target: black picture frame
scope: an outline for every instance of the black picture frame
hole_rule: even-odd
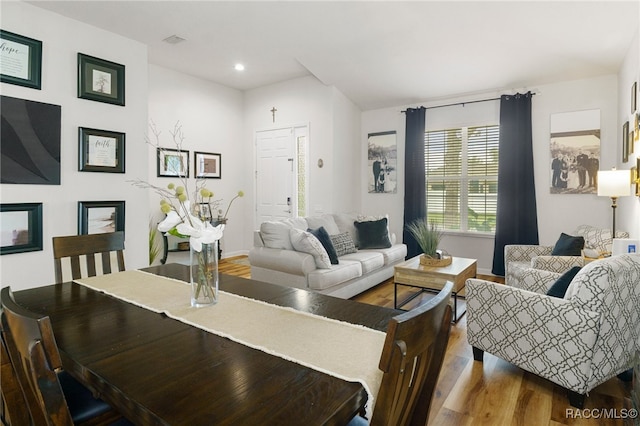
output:
[[[628,121],[623,124],[623,128],[622,137],[623,137],[622,144],[622,162],[624,163],[628,162],[629,158],[629,123]]]
[[[221,179],[221,153],[194,152],[194,172],[196,178],[202,178]]]
[[[0,228],[2,236],[2,244],[0,247],[0,255],[37,251],[43,251],[42,203],[14,203],[12,204],[0,204]]]
[[[633,114],[636,112],[637,108],[638,85],[638,84],[639,83],[635,82],[632,84],[631,93],[631,114]]]
[[[125,66],[120,64],[80,53],[78,53],[78,98],[117,105],[121,106],[125,106]]]
[[[41,86],[42,62],[42,42],[34,39],[10,32],[4,30],[0,30],[0,43],[3,47],[0,51],[0,62],[2,65],[2,72],[0,72],[0,81],[2,82],[40,90]]]
[[[94,172],[125,173],[125,133],[106,130],[79,127],[79,145],[78,149],[79,155],[79,161],[78,170],[85,172]]]
[[[178,150],[174,149],[160,148],[157,148],[157,177],[174,177],[183,178],[181,177],[189,178],[189,151]]]
[[[78,234],[92,234],[113,232],[125,230],[125,201],[78,201]]]

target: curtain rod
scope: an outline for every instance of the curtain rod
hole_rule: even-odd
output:
[[[428,107],[420,106],[420,108],[431,109],[461,105],[463,106],[467,104],[470,104],[484,102],[500,100],[501,98],[499,97],[497,98],[491,98],[478,100],[462,102],[434,106]],[[406,110],[402,110],[401,113],[406,113]],[[537,94],[532,92],[531,95],[533,96]]]

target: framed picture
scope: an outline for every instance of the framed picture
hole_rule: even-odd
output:
[[[94,234],[121,231],[125,231],[125,201],[80,201],[78,204],[78,234]]]
[[[196,178],[212,178],[221,179],[221,154],[217,153],[194,152],[195,157],[194,164]]]
[[[637,101],[638,83],[634,82],[631,89],[631,113],[633,114],[636,112],[637,108]]]
[[[0,114],[1,118],[0,145],[0,184],[60,185],[61,181],[61,106],[5,96],[0,95]]]
[[[629,133],[628,153],[628,155],[630,155],[634,153],[634,148],[635,134],[634,130],[631,130]]]
[[[79,171],[97,172],[125,173],[125,133],[79,127]]]
[[[43,248],[42,221],[42,203],[22,203],[18,204],[0,204],[0,255],[36,251],[41,251]]]
[[[84,99],[124,106],[125,104],[125,66],[123,65],[90,56],[78,52],[78,97]]]
[[[189,177],[189,152],[185,151],[161,148],[157,148],[157,177]]]
[[[368,134],[368,139],[367,162],[371,174],[368,174],[368,193],[397,193],[397,138],[396,131],[386,131],[384,132],[372,133]]]
[[[3,47],[0,50],[0,81],[8,83],[41,90],[42,51],[42,42],[37,40],[6,31],[0,29],[0,45]]]
[[[623,128],[622,137],[623,135],[622,155],[623,153],[622,160],[624,163],[628,162],[629,156],[629,123],[628,121],[624,123]]]

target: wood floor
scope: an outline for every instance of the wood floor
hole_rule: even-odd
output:
[[[488,425],[492,426],[513,425],[533,426],[546,425],[624,425],[623,415],[624,397],[628,397],[630,386],[614,378],[592,390],[585,403],[585,409],[580,412],[569,405],[564,391],[558,386],[523,370],[486,352],[482,363],[474,361],[471,349],[466,340],[466,314],[457,324],[453,324],[447,351],[432,405],[429,425]],[[389,307],[393,307],[393,281],[390,279],[352,299],[360,302]],[[221,260],[219,272],[250,278],[250,270],[245,256]],[[404,286],[399,293],[399,299],[408,296],[412,290]],[[417,297],[414,302],[419,304],[422,297]]]

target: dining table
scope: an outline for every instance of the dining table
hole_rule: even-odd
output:
[[[137,425],[345,425],[351,418],[364,410],[369,395],[361,382],[348,380],[202,329],[78,283],[72,281],[14,292],[14,298],[21,305],[33,311],[50,317],[65,370]],[[271,284],[234,276],[219,274],[220,291],[284,308],[385,332],[390,319],[404,311],[341,299],[301,289]],[[189,283],[189,267],[181,264],[166,264],[140,269],[144,272]],[[295,324],[270,331],[275,335],[294,332]],[[233,321],[244,312],[236,312],[227,319]],[[217,309],[213,306],[195,309]]]

